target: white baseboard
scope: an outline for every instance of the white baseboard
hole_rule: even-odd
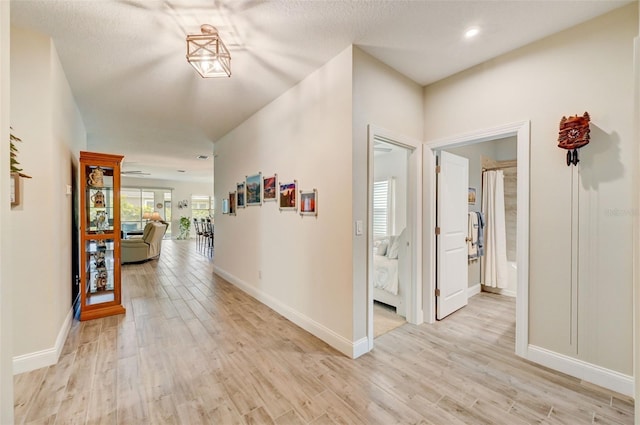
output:
[[[355,359],[356,358],[370,351],[369,348],[369,342],[367,337],[364,337],[359,340],[352,343],[353,347],[351,355],[344,353],[342,354],[345,354]]]
[[[470,286],[467,290],[467,298],[471,298],[473,296],[481,292],[481,287],[480,283],[477,283],[477,284]]]
[[[634,380],[632,376],[627,375],[589,363],[568,356],[553,352],[537,346],[529,345],[526,358],[531,361],[572,376],[634,398]]]
[[[235,286],[272,309],[308,332],[322,340],[348,357],[355,358],[367,352],[368,352],[368,342],[366,337],[354,342],[347,339],[321,324],[295,310],[269,295],[261,291],[222,269],[218,266],[214,266],[214,272]]]
[[[506,296],[513,297],[515,298],[517,295],[515,291],[510,290],[503,288],[497,288],[485,286],[482,286],[481,289],[487,292]]]
[[[57,363],[72,324],[73,314],[73,308],[71,308],[66,316],[57,336],[54,347],[51,348],[13,357],[13,371],[14,375],[53,365]]]

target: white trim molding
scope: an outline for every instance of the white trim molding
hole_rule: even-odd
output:
[[[252,286],[217,266],[214,266],[214,273],[215,273],[249,295],[272,309],[295,324],[328,344],[343,354],[351,358],[355,358],[369,351],[367,338],[363,338],[357,341],[351,341],[305,315],[286,305],[275,298]]]
[[[467,288],[467,298],[471,298],[471,297],[480,293],[482,289],[480,283],[477,283]]]
[[[634,377],[608,369],[542,348],[533,345],[529,345],[527,359],[534,362],[550,368],[619,393],[632,397],[634,394]]]
[[[634,253],[633,270],[634,302],[633,306],[634,312],[634,350],[633,354],[634,362],[634,373],[637,378],[640,374],[640,228],[638,218],[633,219],[633,247]],[[640,116],[640,32],[638,36],[634,38],[634,93],[635,133],[636,141],[640,140],[640,121],[636,118]],[[635,380],[635,423],[640,423],[640,379]],[[634,190],[634,211],[640,210],[640,200],[636,190]],[[637,188],[640,183],[639,175],[636,170],[634,177],[634,187]],[[636,161],[640,161],[640,156],[636,155]]]
[[[73,308],[71,308],[66,316],[57,336],[54,346],[51,348],[13,357],[13,374],[15,375],[48,366],[55,365],[58,361],[70,329],[72,324],[73,316]]]

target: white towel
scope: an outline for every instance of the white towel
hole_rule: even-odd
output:
[[[468,235],[467,239],[468,249],[468,259],[474,259],[478,258],[478,218],[476,212],[468,212]]]

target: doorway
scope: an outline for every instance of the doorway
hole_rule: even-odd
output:
[[[406,241],[407,235],[407,215],[408,193],[407,189],[408,171],[408,160],[412,150],[375,137],[373,149],[373,172],[374,176],[372,206],[373,254],[373,297],[374,337],[376,338],[406,323],[406,309],[409,283],[407,279],[410,274],[410,264]]]
[[[369,189],[367,258],[368,263],[367,320],[368,350],[373,349],[373,341],[376,334],[374,327],[374,311],[384,309],[393,316],[403,318],[410,323],[421,323],[423,319],[421,302],[421,264],[418,260],[421,256],[421,194],[422,180],[419,172],[422,168],[422,143],[418,141],[369,125],[368,145],[369,153],[368,182]]]
[[[528,341],[528,286],[529,192],[529,121],[524,121],[431,142],[427,144],[423,158],[424,170],[423,174],[425,191],[424,204],[425,228],[436,229],[436,155],[439,150],[450,150],[463,146],[468,146],[493,140],[514,137],[517,151],[517,189],[516,246],[517,278],[516,291],[518,295],[516,302],[516,354],[526,357]],[[436,232],[426,232],[423,261],[428,272],[424,274],[424,292],[423,303],[426,322],[433,323],[436,319],[436,267],[437,261]]]
[[[464,255],[464,262],[467,267],[468,285],[464,288],[469,298],[482,291],[512,297],[517,297],[517,245],[517,140],[514,136],[451,148],[446,148],[440,151],[466,158],[468,162],[468,179],[462,190],[464,199],[462,207],[468,215],[464,218],[467,238]],[[469,225],[473,225],[473,231],[469,232]],[[478,247],[478,235],[482,239]]]

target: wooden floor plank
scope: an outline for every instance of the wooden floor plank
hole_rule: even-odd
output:
[[[436,424],[633,424],[634,401],[630,398],[534,364],[515,356],[515,302],[512,298],[482,293],[471,298],[467,307],[432,325],[403,325],[375,339],[375,350],[355,360],[349,359],[213,273],[212,256],[199,250],[193,241],[166,241],[160,260],[123,266],[123,303],[127,309],[126,315],[73,323],[57,365],[15,376],[14,382],[16,424],[226,424]]]

